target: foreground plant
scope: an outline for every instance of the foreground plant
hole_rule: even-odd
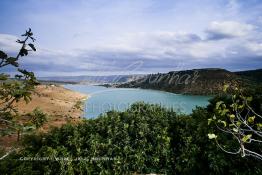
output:
[[[15,41],[22,45],[16,57],[9,56],[4,52],[0,50],[0,70],[7,66],[16,68],[17,74],[11,79],[9,74],[3,73],[0,74],[0,124],[1,128],[0,131],[0,135],[7,135],[12,133],[17,132],[18,136],[17,138],[19,139],[20,132],[24,129],[23,124],[18,121],[21,116],[16,109],[14,105],[17,101],[23,100],[28,103],[31,99],[31,95],[34,91],[34,88],[38,83],[34,74],[34,73],[20,68],[19,64],[18,62],[20,58],[28,55],[30,51],[36,51],[35,46],[28,41],[34,42],[36,38],[33,38],[33,34],[30,28],[24,33],[26,34],[20,35],[25,39]]]
[[[262,174],[262,162],[255,159],[248,159],[230,155],[221,151],[214,142],[212,142],[205,136],[209,127],[206,122],[210,113],[207,109],[198,107],[193,111],[192,115],[181,115],[169,109],[163,108],[157,105],[153,105],[141,103],[136,103],[123,112],[111,111],[94,119],[87,119],[77,124],[66,124],[60,128],[56,128],[46,133],[33,133],[23,137],[23,149],[10,155],[0,162],[0,174],[95,174],[171,174],[225,174],[248,175]]]
[[[225,152],[231,154],[239,154],[243,157],[250,156],[262,160],[262,152],[261,148],[262,144],[262,115],[258,114],[251,106],[250,104],[252,101],[252,96],[248,96],[244,94],[242,90],[238,88],[234,88],[232,95],[230,95],[232,103],[228,104],[223,101],[218,101],[216,104],[215,114],[212,118],[208,119],[208,124],[212,124],[215,125],[219,132],[216,134],[225,134],[231,136],[233,140],[237,142],[238,147],[232,152],[232,146],[228,145],[221,145],[219,142],[219,136],[214,133],[209,133],[208,135],[209,139],[215,140],[218,146]],[[224,91],[227,92],[228,86],[225,86]],[[220,139],[223,141],[223,135]]]

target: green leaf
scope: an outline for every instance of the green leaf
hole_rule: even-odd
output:
[[[245,135],[242,139],[243,142],[247,142],[247,140],[249,140],[252,136],[252,134],[248,134],[250,135]]]
[[[210,118],[208,120],[208,125],[210,125],[210,123],[214,120]]]
[[[14,57],[10,57],[6,59],[8,60],[7,61],[11,63],[12,62],[14,62],[18,60],[18,59]]]
[[[232,120],[236,119],[235,118],[235,116],[236,115],[233,114],[229,115],[229,118]]]
[[[235,132],[238,132],[238,129],[237,128],[233,128],[234,133]]]
[[[216,139],[218,137],[214,134],[208,134],[208,138],[211,139]]]
[[[239,121],[237,121],[236,125],[239,127],[242,123]]]
[[[220,111],[221,115],[224,116],[230,111],[224,107],[224,109]]]
[[[36,49],[32,43],[31,43],[29,44],[28,45],[33,49],[31,50],[36,51]]]
[[[235,111],[237,110],[237,105],[238,104],[234,103],[229,106]]]
[[[19,55],[23,57],[24,56],[28,55],[28,50],[23,48],[22,48],[19,53]]]
[[[252,97],[252,96],[248,97],[245,99],[249,102],[251,102],[253,98]]]
[[[127,129],[128,129],[129,125],[130,124],[124,124],[124,128]]]
[[[240,106],[239,104],[238,109],[243,109],[245,105],[243,104],[241,105]]]
[[[216,103],[216,109],[219,109],[220,105],[224,103],[223,101],[220,101]]]
[[[227,125],[226,121],[220,120],[218,120],[218,122],[223,124],[225,128]]]
[[[248,118],[248,123],[249,123],[253,124],[254,122],[255,116],[251,117]]]
[[[19,66],[17,62],[18,59],[13,57],[9,57],[9,59],[8,57],[6,61],[12,65],[16,67],[18,67]]]
[[[257,126],[259,130],[262,129],[262,123],[257,123]]]
[[[226,92],[229,87],[229,85],[227,83],[225,86],[224,84],[223,91]]]
[[[2,59],[6,59],[7,58],[7,54],[0,50],[0,58]]]

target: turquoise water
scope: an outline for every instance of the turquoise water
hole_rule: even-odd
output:
[[[102,113],[113,109],[115,110],[122,111],[129,107],[134,102],[142,101],[153,104],[159,104],[166,107],[175,109],[180,112],[188,114],[192,112],[192,110],[197,106],[206,106],[210,97],[206,96],[198,96],[175,94],[161,91],[153,90],[138,89],[126,88],[108,88],[99,86],[79,85],[64,85],[64,87],[72,90],[87,94],[90,96],[85,103],[84,117],[88,118],[92,118],[96,117]]]

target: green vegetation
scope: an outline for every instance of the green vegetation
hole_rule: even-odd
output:
[[[213,133],[208,134],[209,138],[215,140],[220,148],[224,151],[230,154],[241,154],[242,157],[251,156],[256,158],[262,160],[262,152],[260,149],[262,145],[262,116],[258,114],[260,114],[261,110],[255,110],[251,107],[252,105],[253,97],[248,93],[236,87],[232,95],[230,95],[228,100],[223,100],[216,102],[215,113],[213,117],[208,119],[208,123],[216,126],[219,130],[219,134],[225,134],[232,137],[231,139],[236,142],[239,146],[233,150],[231,146],[226,145],[222,147],[218,142],[218,136]],[[256,94],[254,100],[257,106],[261,103],[261,95]],[[226,92],[228,88],[226,85],[224,91]]]
[[[257,86],[262,83],[261,79],[262,69],[250,71],[236,72],[231,72],[224,69],[192,69],[194,70],[174,71],[167,73],[150,74],[137,80],[121,84],[117,84],[113,86],[119,87],[130,88],[136,88],[153,89],[182,94],[207,95],[216,95],[223,92],[223,84],[229,84],[231,88],[231,86],[241,85],[243,87],[248,87],[253,88]]]
[[[207,108],[196,108],[191,115],[179,115],[175,112],[161,107],[157,105],[152,105],[141,103],[134,104],[124,112],[111,111],[95,119],[89,119],[77,125],[73,125],[67,124],[60,128],[56,128],[46,134],[33,135],[27,136],[24,140],[24,149],[19,152],[12,154],[0,162],[0,169],[3,174],[43,174],[44,171],[47,174],[124,174],[141,173],[186,174],[262,174],[262,162],[257,159],[248,157],[243,158],[239,155],[231,155],[224,152],[218,147],[216,143],[208,139],[207,134],[217,128],[209,126],[207,120],[214,115],[214,108],[216,104],[214,99]],[[232,147],[239,146],[228,137],[225,136],[220,138]],[[29,160],[27,159],[42,159],[40,160]]]
[[[245,71],[235,72],[235,74],[236,74],[243,77],[243,78],[250,79],[254,81],[256,81],[262,83],[262,69],[259,69],[255,70]]]
[[[37,108],[35,108],[32,112],[26,115],[27,116],[30,118],[29,120],[31,124],[37,128],[37,129],[41,127],[41,125],[42,127],[44,123],[48,121],[47,120],[48,115],[44,113],[41,109]]]
[[[84,104],[84,101],[82,100],[78,100],[80,101],[77,101],[73,108],[84,110],[82,108]]]
[[[17,137],[17,141],[20,141],[22,135],[29,134],[33,131],[35,131],[41,127],[47,120],[48,115],[41,110],[42,109],[36,108],[30,113],[24,114],[23,115],[19,115],[19,117],[20,118],[16,119],[19,124],[20,125],[17,125],[15,129],[16,129]]]
[[[8,56],[4,51],[0,51],[0,70],[8,66],[16,69],[18,74],[15,75],[15,79],[10,79],[8,74],[2,73],[0,75],[0,123],[1,128],[0,129],[0,135],[7,135],[12,133],[17,132],[18,136],[18,141],[19,139],[20,131],[24,129],[24,125],[20,121],[21,116],[14,106],[14,103],[23,100],[27,102],[31,101],[31,95],[34,91],[34,87],[38,84],[35,77],[33,72],[29,72],[26,70],[20,68],[18,61],[20,57],[27,56],[30,51],[37,51],[32,43],[26,43],[30,40],[34,42],[33,34],[30,28],[24,35],[23,33],[24,40],[17,40],[17,43],[21,44],[21,48],[19,52],[16,57],[12,57]]]

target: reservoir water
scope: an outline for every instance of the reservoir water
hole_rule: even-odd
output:
[[[144,101],[144,102],[152,104],[159,104],[166,107],[174,109],[181,113],[190,114],[196,106],[205,106],[208,104],[208,100],[212,97],[208,96],[184,95],[165,92],[161,91],[153,90],[140,89],[128,88],[108,88],[100,86],[82,85],[64,85],[65,88],[69,89],[89,95],[89,98],[85,102],[84,117],[89,118],[93,118],[98,116],[102,113],[106,112],[113,109],[115,110],[122,111],[128,108],[132,103]]]

